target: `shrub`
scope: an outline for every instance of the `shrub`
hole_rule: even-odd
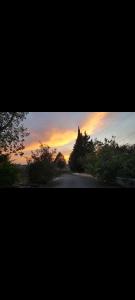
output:
[[[0,155],[0,187],[5,187],[12,186],[16,181],[18,177],[18,173],[17,169],[10,161],[10,159],[8,155]]]
[[[95,149],[94,149],[93,153],[89,154],[86,159],[85,162],[85,171],[89,173],[98,177],[104,181],[108,182],[112,182],[115,181],[116,177],[135,178],[135,145],[126,145],[120,146],[115,142],[115,138],[113,137],[110,141],[106,139],[105,139],[104,143],[102,143],[96,140],[94,144]]]
[[[66,161],[63,154],[60,152],[59,152],[56,157],[54,162],[57,168],[62,169],[64,169],[66,166]]]
[[[28,173],[30,182],[34,184],[45,184],[53,178],[54,174],[54,170],[53,165],[45,161],[35,161],[37,162],[33,162],[28,165]]]
[[[110,159],[105,159],[105,160],[101,157],[97,159],[96,167],[95,171],[97,176],[98,177],[107,182],[113,182],[118,175],[118,171],[120,167],[120,164],[118,159],[114,157],[113,157]]]
[[[118,177],[121,177],[126,178],[124,177],[131,178],[135,178],[135,153],[128,153],[121,155],[121,158],[119,158],[119,160],[121,163],[121,165],[118,171]]]
[[[84,169],[86,173],[90,173],[92,175],[96,175],[96,168],[97,158],[95,153],[94,153],[87,155],[87,156],[85,160],[85,162]]]
[[[54,158],[55,150],[51,151],[50,148],[43,145],[40,145],[40,149],[34,152],[32,152],[32,156],[30,161],[28,163],[28,168],[27,166],[28,171],[29,181],[33,184],[45,184],[49,182],[55,175],[56,170],[55,169]]]

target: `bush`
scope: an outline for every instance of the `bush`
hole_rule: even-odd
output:
[[[56,167],[61,170],[62,169],[66,168],[66,161],[63,154],[60,152],[59,152],[55,159],[54,164],[55,162]]]
[[[111,182],[115,181],[115,179],[118,175],[118,171],[120,167],[119,159],[118,161],[117,158],[113,157],[111,159],[107,159],[105,160],[100,157],[100,158],[97,159],[96,168],[95,170],[97,177],[101,178],[102,180],[107,182]]]
[[[97,154],[93,153],[88,155],[87,156],[85,160],[85,164],[84,169],[86,173],[90,173],[92,175],[96,175],[96,164],[97,160],[96,155]]]
[[[45,184],[51,180],[53,178],[54,174],[54,169],[52,165],[45,161],[38,161],[36,162],[31,163],[28,165],[28,169],[29,181],[34,184]]]
[[[0,187],[8,187],[13,185],[17,180],[18,176],[18,172],[16,167],[11,163],[8,155],[0,155]]]
[[[104,181],[109,182],[114,182],[117,176],[118,177],[131,178],[135,178],[135,146],[126,145],[120,146],[115,142],[115,137],[110,140],[105,139],[104,143],[102,143],[96,140],[94,144],[95,149],[92,153],[88,155],[85,161],[85,171],[93,175],[94,175]]]
[[[55,150],[51,151],[50,148],[43,145],[41,145],[39,150],[32,152],[32,156],[30,161],[28,163],[28,167],[27,167],[29,179],[30,183],[35,184],[45,184],[49,182],[55,175],[56,171],[55,169],[54,158]]]
[[[125,153],[127,154],[123,154],[119,160],[121,162],[120,169],[118,171],[118,177],[129,178],[135,178],[135,153]]]

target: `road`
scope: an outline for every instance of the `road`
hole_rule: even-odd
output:
[[[107,186],[103,184],[98,183],[94,178],[89,175],[83,174],[74,173],[72,174],[63,174],[63,175],[59,177],[54,179],[51,187],[56,188],[112,188],[109,186]]]

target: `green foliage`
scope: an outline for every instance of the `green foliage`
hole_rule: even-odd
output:
[[[13,185],[16,181],[18,177],[18,172],[16,166],[11,163],[8,155],[0,155],[0,187],[8,187]]]
[[[32,152],[32,156],[30,161],[28,163],[28,169],[29,181],[33,184],[45,184],[51,180],[55,174],[55,170],[54,157],[56,152],[55,150],[51,151],[49,147],[42,145],[40,145],[40,149],[34,152]]]
[[[110,141],[106,139],[105,139],[104,143],[102,143],[96,140],[94,144],[95,148],[95,150],[92,155],[91,155],[87,157],[87,161],[85,163],[85,170],[94,175],[107,182],[113,182],[116,178],[117,177],[124,177],[135,178],[135,148],[134,146],[126,145],[120,146],[115,142],[115,138],[113,137]]]
[[[118,177],[122,177],[125,178],[123,177],[135,178],[135,153],[125,153],[125,154],[123,153],[119,158],[119,162],[121,162],[120,169],[118,171]]]
[[[99,178],[104,181],[109,182],[113,182],[118,177],[135,178],[135,145],[123,145],[121,146],[117,144],[114,137],[110,140],[106,139],[102,142],[97,140],[93,141],[89,139],[91,138],[86,134],[82,135],[79,129],[77,139],[73,150],[70,157],[69,164],[72,171],[82,172],[86,172],[91,174]]]
[[[94,152],[89,154],[86,156],[86,158],[84,162],[84,168],[86,173],[90,173],[92,175],[96,175],[96,168],[97,158],[95,153]]]

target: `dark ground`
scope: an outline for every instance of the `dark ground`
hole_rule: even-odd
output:
[[[74,173],[76,174],[63,174],[62,176],[55,178],[51,184],[47,187],[58,188],[112,188],[112,186],[109,186],[105,184],[97,182],[96,179],[95,179],[89,175],[83,174],[78,174]],[[114,185],[113,188],[115,188]]]

